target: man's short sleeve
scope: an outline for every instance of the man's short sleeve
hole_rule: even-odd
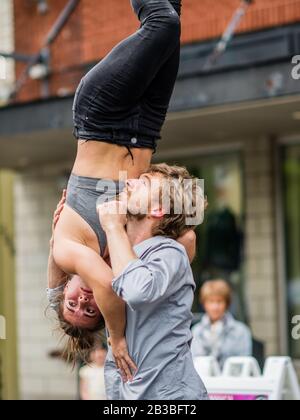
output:
[[[113,289],[128,305],[133,310],[137,310],[146,304],[150,304],[158,301],[172,294],[180,285],[184,279],[185,274],[189,263],[188,258],[184,250],[176,246],[169,245],[154,250],[149,257],[145,261],[140,259],[132,261],[126,268],[122,274],[113,280]]]

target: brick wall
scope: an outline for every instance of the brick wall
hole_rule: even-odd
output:
[[[54,44],[51,49],[51,66],[50,89],[52,95],[58,96],[62,89],[67,93],[73,91],[82,74],[80,69],[80,65],[83,61],[81,51],[82,45],[80,41],[81,37],[81,12],[79,9],[72,17]],[[44,15],[40,15],[37,11],[37,7],[36,2],[32,1],[14,0],[15,8],[15,43],[17,51],[27,54],[32,54],[37,53],[42,46],[49,31],[56,20],[60,12],[66,4],[66,0],[56,0],[49,2],[49,12]],[[41,83],[36,81],[28,81],[21,93],[19,97],[20,100],[28,100],[38,98],[41,93]],[[16,71],[18,77],[24,68],[24,64],[17,63]],[[28,30],[29,26],[32,30]]]
[[[52,59],[51,63],[52,73],[50,80],[51,95],[59,95],[73,92],[84,71],[83,68],[85,64],[99,60],[118,42],[136,30],[139,25],[136,17],[132,12],[129,0],[109,0],[109,2],[102,0],[82,0],[77,10],[51,49]],[[183,0],[183,25],[182,42],[187,43],[217,37],[223,32],[233,13],[240,3],[240,0]],[[45,35],[66,3],[66,0],[49,0],[50,12],[42,16],[37,13],[36,2],[29,0],[14,0],[15,8],[15,27],[16,47],[18,51],[33,53],[38,50]],[[255,5],[252,6],[238,31],[250,31],[300,21],[300,0],[256,0]],[[40,82],[29,82],[22,91],[18,99],[23,101],[40,97]],[[17,75],[21,72],[23,65],[17,64]]]
[[[17,248],[16,271],[17,306],[19,386],[21,399],[76,399],[76,376],[64,362],[54,360],[49,357],[49,352],[60,348],[57,337],[53,331],[56,325],[50,311],[47,317],[44,312],[48,304],[45,293],[47,285],[46,275],[48,252],[52,213],[58,201],[60,172],[55,173],[55,169],[46,176],[43,170],[17,176],[15,187],[15,223],[16,235],[15,240]]]
[[[13,14],[13,4],[12,0],[0,0],[0,51],[7,52],[11,52],[14,47],[14,37]],[[14,80],[14,62],[11,60],[5,60],[0,58],[0,105],[5,102],[9,94],[12,84]]]
[[[184,15],[183,42],[188,42],[217,37],[222,33],[232,15],[234,10],[240,5],[240,0],[217,0],[213,1],[209,0],[182,0],[185,6]],[[300,20],[300,0],[255,0],[255,4],[251,6],[238,31],[243,32],[253,31],[275,26],[283,25]]]

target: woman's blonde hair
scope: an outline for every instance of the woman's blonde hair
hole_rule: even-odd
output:
[[[55,299],[52,303],[57,309],[56,311],[58,319],[58,325],[56,329],[57,331],[61,332],[62,341],[67,335],[67,339],[63,353],[64,358],[69,362],[75,363],[79,359],[87,363],[91,352],[97,347],[105,342],[105,333],[104,335],[105,322],[102,314],[96,326],[92,329],[83,328],[77,327],[68,322],[64,317],[64,294],[63,291],[56,295]]]
[[[226,303],[227,309],[231,306],[232,298],[232,290],[230,286],[226,281],[222,280],[210,280],[212,281],[207,281],[202,287],[200,291],[200,300],[203,305],[205,304],[206,300],[214,296],[217,296],[223,298]]]

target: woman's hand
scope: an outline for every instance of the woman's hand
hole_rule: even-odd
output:
[[[197,239],[196,234],[193,229],[189,230],[183,235],[179,238],[177,240],[180,244],[184,246],[188,255],[190,263],[192,263],[196,255],[196,243]]]
[[[111,229],[118,227],[124,228],[127,222],[127,208],[125,204],[121,201],[111,201],[98,206],[98,211],[101,225],[105,232],[109,231]]]
[[[136,366],[129,356],[128,349],[125,337],[121,339],[113,339],[110,337],[108,341],[111,346],[116,365],[120,372],[124,382],[133,381],[133,376],[137,373],[137,368]]]
[[[57,224],[59,220],[61,214],[64,208],[65,202],[66,204],[66,196],[67,190],[63,190],[63,193],[60,202],[59,202],[55,211],[53,215],[52,228],[52,236],[50,240],[50,246],[53,247],[54,237],[54,232]]]
[[[57,265],[54,259],[53,251],[54,245],[54,231],[64,207],[66,200],[66,190],[64,190],[60,201],[55,211],[53,216],[52,227],[52,236],[50,240],[50,250],[48,264],[48,288],[53,289],[66,284],[68,279],[68,275]]]

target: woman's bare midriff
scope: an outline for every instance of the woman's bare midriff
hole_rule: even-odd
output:
[[[124,172],[127,173],[127,178],[138,178],[149,169],[153,152],[151,149],[131,148],[132,157],[127,148],[99,141],[89,141],[79,140],[77,154],[74,166],[72,171],[75,175],[79,176],[103,179],[111,179],[116,181],[120,179],[120,172],[123,172],[122,179],[124,182]],[[66,240],[86,246],[99,253],[99,246],[96,234],[88,224],[73,210],[66,205],[55,231],[55,242],[59,244],[62,240]]]
[[[153,152],[151,149],[137,148],[131,148],[132,157],[131,155],[126,147],[116,145],[99,141],[89,141],[79,140],[76,159],[73,169],[75,175],[87,177],[118,180],[119,178],[120,172],[127,172],[127,178],[137,178],[149,169]]]

